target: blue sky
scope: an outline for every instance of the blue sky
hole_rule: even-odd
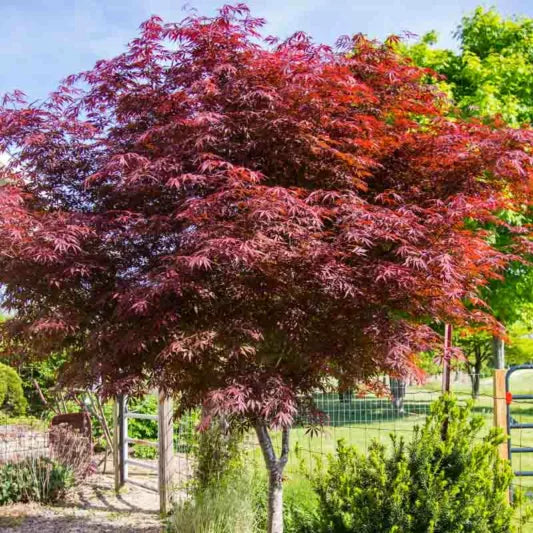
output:
[[[66,75],[90,68],[97,59],[111,57],[123,51],[125,44],[136,34],[139,23],[152,14],[158,14],[169,20],[179,20],[186,14],[182,9],[185,2],[178,0],[0,0],[0,93],[17,88],[23,90],[32,99],[44,98]],[[339,35],[361,32],[381,39],[389,34],[405,31],[421,34],[432,29],[439,31],[443,44],[453,46],[451,34],[462,16],[480,4],[479,0],[250,0],[248,4],[254,14],[268,19],[267,32],[282,37],[299,30],[308,31],[317,41],[333,43]],[[496,0],[489,3],[507,15],[520,14],[533,16],[533,0]],[[188,4],[203,14],[212,14],[225,0],[192,0]]]

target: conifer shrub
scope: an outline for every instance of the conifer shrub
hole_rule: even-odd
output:
[[[411,442],[392,435],[390,448],[374,441],[366,455],[340,441],[335,456],[331,456],[321,473],[313,476],[313,483],[319,499],[319,524],[316,530],[331,533],[459,533],[507,533],[512,531],[513,508],[508,504],[508,493],[512,477],[511,466],[498,456],[498,447],[504,440],[502,433],[494,428],[485,432],[483,416],[473,414],[471,404],[461,405],[452,397],[448,396],[435,401],[424,426],[415,428]]]
[[[19,416],[25,414],[27,406],[27,402],[23,392],[22,381],[15,369],[0,362],[0,411],[6,412],[11,415],[15,415]]]

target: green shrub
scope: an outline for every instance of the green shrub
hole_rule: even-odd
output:
[[[196,457],[196,466],[194,476],[195,490],[203,491],[214,486],[218,487],[233,482],[234,478],[239,479],[240,472],[244,467],[244,453],[242,448],[243,434],[237,427],[233,427],[225,421],[220,419],[215,419],[207,429],[197,434],[197,446],[193,449]]]
[[[0,466],[0,505],[21,502],[55,503],[62,498],[67,490],[74,485],[75,479],[72,469],[49,459],[42,458],[29,458],[16,463],[8,463]]]
[[[156,448],[151,446],[136,444],[134,444],[131,451],[132,455],[137,458],[144,459],[156,459],[158,455],[158,452]]]
[[[196,461],[191,499],[177,504],[170,522],[169,530],[181,533],[251,533],[255,532],[254,519],[254,498],[253,483],[249,468],[246,467],[242,445],[243,436],[241,431],[220,419],[215,419],[209,428],[195,436],[195,444],[192,448]]]
[[[128,420],[128,433],[130,438],[146,440],[157,440],[158,436],[158,425],[157,420],[136,419],[132,418]],[[142,414],[157,415],[158,411],[158,400],[156,396],[151,393],[140,398],[130,398],[128,401],[128,411]]]
[[[513,474],[508,463],[499,458],[498,446],[505,439],[499,431],[493,430],[481,437],[484,424],[482,417],[472,414],[471,405],[461,406],[451,397],[444,397],[433,404],[431,412],[422,428],[416,428],[411,442],[407,444],[402,440],[391,436],[392,446],[390,451],[375,441],[366,456],[339,441],[336,457],[330,457],[325,474],[314,476],[314,484],[319,497],[319,511],[322,531],[334,533],[453,533],[459,532],[484,533],[507,533],[511,531],[512,509],[507,503],[507,494]],[[442,430],[447,426],[444,437]]]
[[[0,410],[15,415],[24,415],[27,407],[27,402],[24,396],[22,381],[15,369],[0,362]]]

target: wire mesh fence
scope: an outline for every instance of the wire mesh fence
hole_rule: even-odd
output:
[[[299,417],[291,431],[291,452],[286,471],[288,477],[302,471],[302,464],[309,472],[315,468],[318,460],[324,460],[330,453],[334,453],[338,441],[342,439],[362,452],[367,452],[372,441],[376,440],[386,445],[390,442],[390,435],[402,436],[409,441],[416,425],[421,426],[430,412],[431,404],[441,395],[440,381],[438,377],[424,387],[418,386],[407,386],[393,397],[379,397],[372,395],[359,397],[351,391],[340,393],[334,390],[314,394],[315,407],[324,414],[323,424],[318,426],[304,416]],[[32,419],[16,421],[0,417],[0,464],[20,459],[27,456],[46,455],[49,448],[47,424]],[[192,411],[175,422],[173,439],[174,451],[174,489],[178,494],[185,495],[189,492],[194,471],[196,438],[195,434],[199,419],[199,411]],[[479,376],[479,391],[473,403],[473,410],[484,417],[486,430],[493,426],[494,408],[493,379],[489,376]],[[511,419],[520,424],[533,424],[533,399],[511,403],[510,409]],[[455,396],[464,402],[472,400],[472,376],[464,375],[456,376],[451,388]],[[517,376],[510,386],[514,394],[533,393],[533,370]],[[533,448],[533,429],[524,428],[511,431],[512,447]],[[533,453],[517,453],[512,455],[512,466],[514,471],[533,471]],[[513,491],[521,490],[533,501],[533,477],[517,477],[513,481]],[[254,433],[250,431],[245,440],[246,448],[259,466],[262,462],[262,456]],[[533,531],[533,521],[519,526],[521,532]],[[273,433],[274,444],[279,450],[281,443],[281,434]],[[157,465],[157,455],[138,458]],[[520,506],[517,510],[517,520],[525,516],[525,509]],[[150,474],[155,483],[157,473]],[[135,469],[130,473],[135,476]]]
[[[291,431],[291,452],[286,475],[299,475],[303,466],[308,471],[313,471],[329,454],[334,453],[337,443],[341,439],[366,454],[372,441],[377,441],[385,445],[391,444],[390,435],[401,436],[408,442],[416,426],[423,425],[433,402],[441,396],[439,380],[435,379],[428,387],[415,386],[406,388],[400,402],[395,397],[376,397],[371,394],[359,399],[352,393],[327,392],[315,394],[314,400],[316,407],[326,415],[323,426],[315,429],[311,421],[302,417]],[[472,411],[485,419],[485,427],[477,438],[481,440],[494,425],[494,408],[495,402],[492,377],[462,375],[456,378],[451,390],[460,402],[473,402]],[[533,502],[533,477],[514,476],[511,493],[516,495],[520,491],[525,497],[517,507],[515,524],[518,532],[523,533],[533,532],[533,518],[528,516],[527,510]],[[533,399],[519,402],[511,402],[510,411],[512,418],[518,424],[533,424]],[[533,448],[533,427],[511,431],[512,447]],[[533,471],[533,452],[512,454],[511,466],[514,472]],[[515,394],[533,394],[533,370],[522,374],[512,388]],[[281,444],[281,435],[275,435],[275,444],[279,451]],[[479,390],[474,394],[471,385],[479,381]],[[510,398],[504,395],[501,399],[505,402]]]
[[[27,419],[12,419],[7,417],[7,415],[0,415],[0,465],[12,462],[16,462],[28,458],[32,458],[49,455],[50,443],[49,432],[46,425],[39,420]]]

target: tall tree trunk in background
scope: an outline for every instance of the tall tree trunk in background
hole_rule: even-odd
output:
[[[472,387],[472,395],[473,399],[477,399],[479,395],[480,387],[480,383],[483,360],[482,348],[479,344],[474,347],[474,364],[470,368],[469,376],[470,376]]]
[[[480,378],[479,374],[471,374],[472,390],[472,395],[473,399],[477,399],[479,395],[480,385]]]
[[[398,416],[404,414],[404,402],[406,391],[406,382],[403,380],[390,377],[390,387],[392,398],[392,403],[394,410],[394,414]]]
[[[496,336],[493,336],[493,341],[492,345],[493,349],[494,367],[496,369],[501,369],[505,368],[505,347],[504,340]]]
[[[268,430],[267,425],[263,422],[258,422],[255,428],[269,475],[267,533],[283,533],[283,471],[288,459],[289,449],[289,428],[283,429],[282,436],[282,447],[279,459],[276,456]]]

